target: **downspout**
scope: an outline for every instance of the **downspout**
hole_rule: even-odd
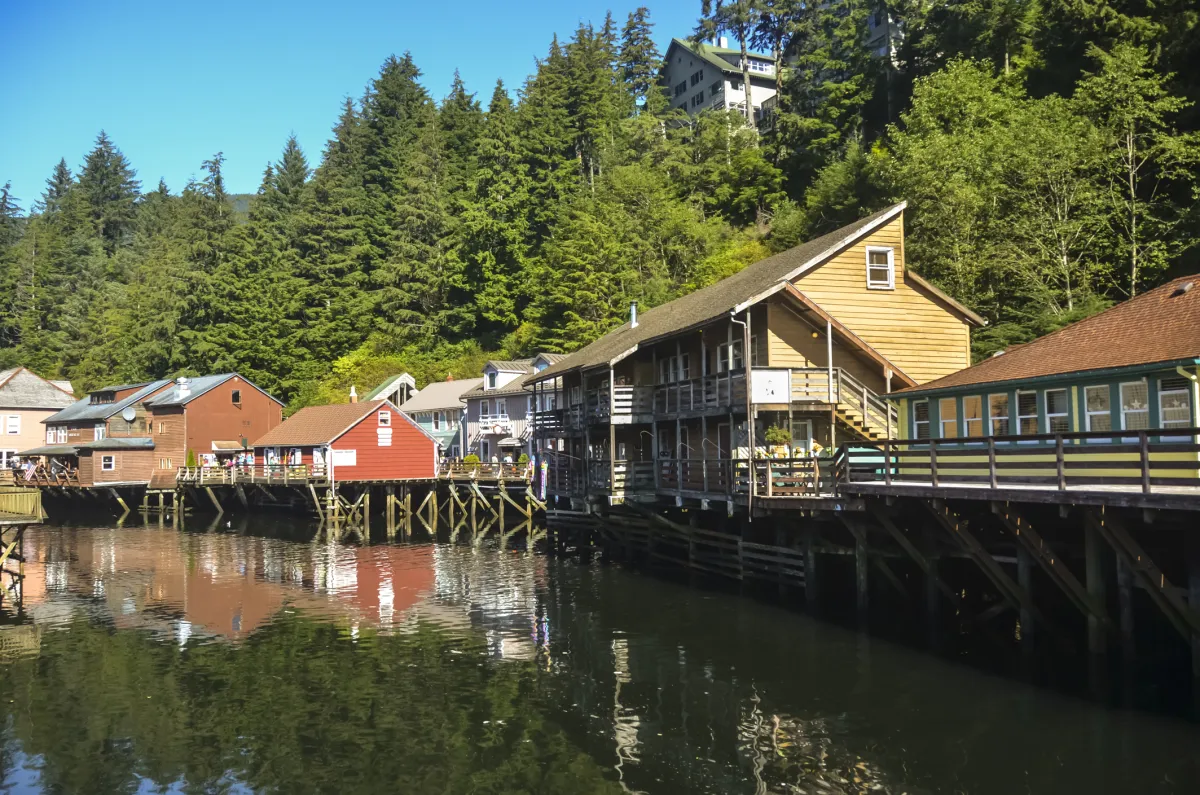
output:
[[[743,326],[743,362],[745,395],[747,416],[748,468],[748,520],[752,522],[755,485],[754,458],[755,444],[755,428],[752,410],[751,370],[750,366],[751,356],[750,344],[751,334],[751,321],[750,306],[743,312],[745,320],[737,320],[731,310],[730,317],[732,323],[737,323]]]

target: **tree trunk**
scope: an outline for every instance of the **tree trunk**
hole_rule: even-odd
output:
[[[745,116],[749,125],[754,126],[754,119],[751,95],[750,75],[747,44],[747,31],[745,27],[739,28],[739,37],[741,56],[741,61],[745,102]]]

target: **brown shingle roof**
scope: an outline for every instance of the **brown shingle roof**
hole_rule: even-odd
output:
[[[1013,347],[1003,354],[926,384],[901,392],[917,392],[1091,371],[1200,358],[1200,274],[1179,278],[1091,317],[1077,322],[1028,343]]]
[[[640,315],[637,328],[632,328],[626,323],[538,374],[531,381],[540,380],[573,370],[605,365],[648,341],[710,322],[729,313],[740,305],[781,287],[784,280],[798,272],[803,272],[825,261],[868,232],[898,215],[907,205],[901,203],[867,216],[840,229],[755,263],[716,283],[649,310]],[[977,316],[947,297],[947,302],[966,317],[976,320]]]
[[[305,407],[253,443],[253,447],[296,446],[318,445],[330,443],[358,421],[387,401],[380,401]]]

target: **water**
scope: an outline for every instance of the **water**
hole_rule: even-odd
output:
[[[253,533],[193,533],[154,528],[38,528],[29,532],[23,608],[6,612],[0,632],[3,792],[670,793],[891,793],[1196,792],[1200,787],[1200,729],[1188,722],[1108,709],[830,626],[760,601],[693,588],[601,563],[585,565],[519,551],[439,545],[353,547],[311,542],[312,533],[261,523]]]

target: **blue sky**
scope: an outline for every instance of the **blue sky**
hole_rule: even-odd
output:
[[[566,40],[582,20],[599,26],[609,8],[620,26],[634,7],[647,4],[661,50],[670,38],[692,32],[701,0],[628,0],[623,5],[591,0],[503,3],[486,0],[461,0],[455,3],[410,2],[329,2],[256,0],[193,2],[0,0],[0,52],[4,53],[6,76],[0,83],[0,184],[11,180],[14,194],[26,210],[41,194],[53,166],[63,156],[75,172],[103,128],[129,158],[146,190],[163,177],[174,193],[217,151],[225,152],[227,186],[233,192],[256,191],[266,162],[276,160],[289,133],[294,132],[315,167],[346,95],[358,98],[387,55],[410,50],[432,95],[439,100],[447,93],[455,67],[485,106],[498,77],[515,93],[548,47],[553,33]]]

